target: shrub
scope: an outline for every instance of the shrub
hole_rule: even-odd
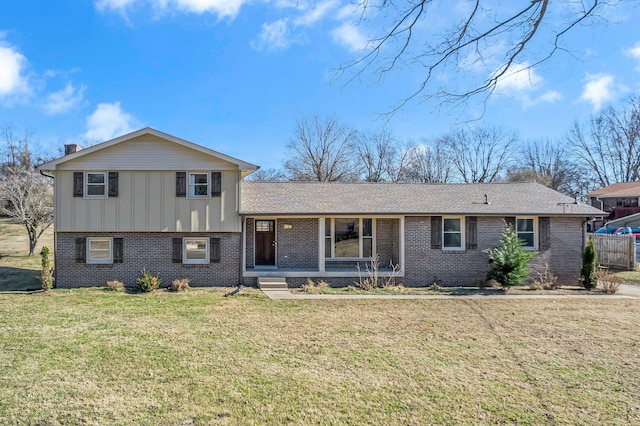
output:
[[[509,225],[505,223],[499,247],[492,249],[483,250],[488,255],[492,265],[490,269],[487,273],[487,280],[496,280],[502,287],[507,288],[522,284],[525,279],[529,276],[528,263],[536,254],[528,251],[523,247],[523,241],[518,238],[513,228]]]
[[[331,288],[329,284],[323,280],[321,280],[316,283],[311,278],[307,278],[307,282],[300,287],[301,291],[308,293],[320,293],[324,290]]]
[[[548,263],[545,263],[544,270],[541,272],[537,272],[538,277],[532,281],[530,285],[530,289],[535,290],[550,290],[558,288],[557,281],[557,276],[553,272],[550,267]]]
[[[118,280],[108,280],[106,284],[108,289],[113,291],[117,291],[123,288],[124,288],[124,283]]]
[[[588,290],[592,290],[597,286],[596,263],[596,254],[594,246],[593,240],[589,240],[583,254],[582,261],[582,266],[580,280],[581,284]]]
[[[190,279],[186,278],[182,278],[180,279],[174,279],[172,282],[170,289],[174,292],[183,292],[189,289]]]
[[[161,283],[161,279],[158,275],[154,275],[149,272],[143,268],[141,276],[137,278],[136,282],[140,291],[145,292],[151,292],[155,290],[159,287]]]
[[[328,289],[330,288],[330,284],[323,280],[320,280],[316,285],[317,289],[321,291],[324,290]]]
[[[596,272],[597,284],[601,287],[602,291],[608,294],[616,294],[622,282],[622,279],[616,275],[606,270],[600,270]]]
[[[49,253],[50,252],[48,247],[44,246],[40,251],[41,261],[41,274],[39,278],[41,282],[42,289],[46,291],[53,288],[53,278],[52,271],[50,266]]]
[[[316,288],[315,283],[311,278],[307,278],[307,279],[306,283],[301,286],[301,291],[308,293],[314,293],[316,292]]]

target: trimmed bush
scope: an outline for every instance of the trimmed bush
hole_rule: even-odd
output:
[[[53,288],[53,280],[52,271],[50,265],[49,255],[50,251],[48,247],[44,246],[41,250],[40,254],[41,258],[41,274],[39,278],[41,282],[42,289],[46,291]]]
[[[582,266],[580,280],[581,284],[588,290],[596,289],[598,278],[597,280],[596,267],[596,254],[594,246],[593,240],[589,240],[583,254],[582,261]]]
[[[142,274],[136,281],[138,287],[141,292],[150,292],[154,291],[159,287],[161,283],[161,279],[158,275],[154,275],[149,272],[145,269],[143,269]]]

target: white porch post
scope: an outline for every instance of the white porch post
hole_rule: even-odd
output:
[[[405,272],[405,216],[401,216],[399,220],[399,240],[400,248],[399,253],[400,271],[404,276]]]
[[[318,227],[319,231],[318,236],[319,234],[318,243],[318,270],[321,272],[325,272],[324,246],[325,240],[325,219],[321,217],[322,218],[318,218]]]

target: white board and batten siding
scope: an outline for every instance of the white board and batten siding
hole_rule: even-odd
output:
[[[65,232],[83,231],[88,232],[241,232],[241,221],[238,213],[239,205],[239,184],[241,173],[236,164],[200,152],[150,135],[144,135],[129,141],[59,164],[55,174],[56,231]],[[101,199],[89,199],[73,196],[73,174],[77,171],[118,171],[118,196]],[[220,196],[203,198],[176,197],[176,171],[221,171],[222,191]]]
[[[132,170],[212,170],[216,171],[237,170],[238,166],[230,162],[204,154],[195,150],[149,134],[145,134],[131,140],[105,148],[82,157],[61,163],[57,166],[57,170],[73,170],[77,171],[88,170],[102,171],[107,170],[111,171]]]

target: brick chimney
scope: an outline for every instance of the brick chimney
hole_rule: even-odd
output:
[[[64,151],[65,155],[67,155],[78,152],[79,151],[82,149],[79,145],[75,144],[65,144],[64,147]]]

